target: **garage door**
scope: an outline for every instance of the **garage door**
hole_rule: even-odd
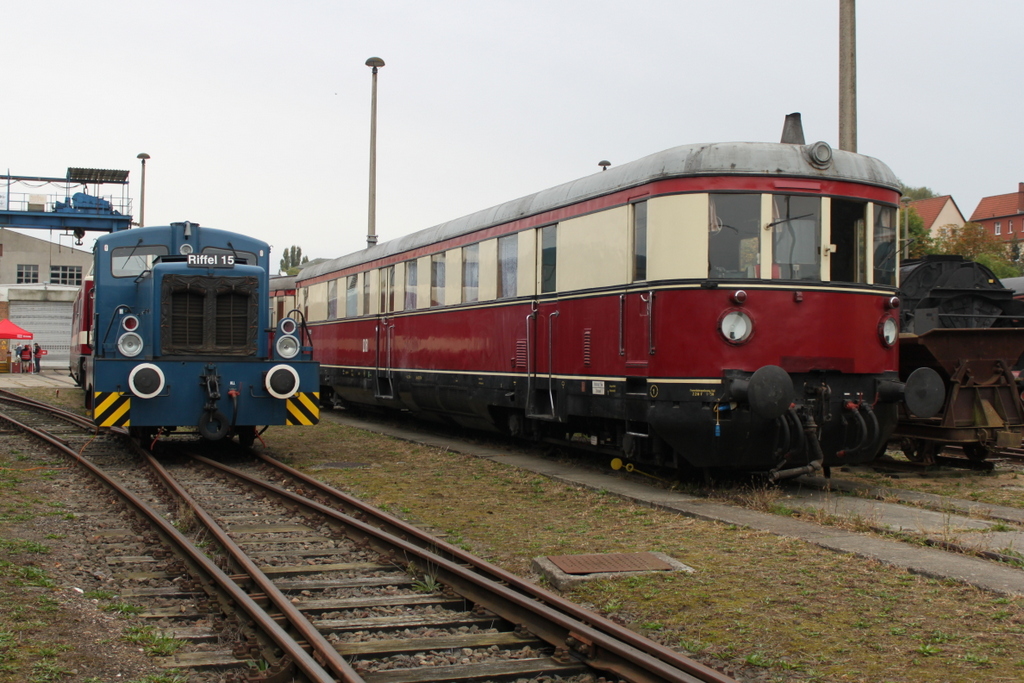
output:
[[[41,365],[42,369],[54,369],[67,370],[69,365],[73,302],[53,301],[10,301],[10,319],[19,326],[35,334],[32,343],[37,343],[49,353],[42,358]]]

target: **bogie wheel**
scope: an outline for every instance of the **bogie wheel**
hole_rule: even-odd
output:
[[[254,444],[256,437],[256,426],[245,426],[243,427],[236,427],[236,432],[239,444],[243,447],[250,448]]]
[[[989,448],[983,444],[975,442],[975,443],[963,444],[962,448],[966,456],[970,461],[979,462],[986,460],[990,456],[994,454],[994,450]]]
[[[935,464],[937,455],[941,454],[945,446],[943,443],[918,439],[908,439],[902,439],[901,445],[904,454],[910,462],[927,465],[931,465]]]

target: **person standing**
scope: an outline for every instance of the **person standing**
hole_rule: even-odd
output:
[[[20,371],[21,357],[21,353],[23,345],[19,342],[12,354],[12,359],[13,359],[11,372],[13,372],[14,363],[18,364]]]
[[[42,350],[38,343],[35,343],[33,353],[35,365],[35,372],[36,374],[40,373],[40,364],[42,355]]]
[[[21,348],[20,354],[21,372],[23,373],[27,373],[31,372],[32,358],[32,348],[27,344]]]

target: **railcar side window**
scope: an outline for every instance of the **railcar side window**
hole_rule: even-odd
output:
[[[365,315],[370,313],[370,283],[371,281],[370,272],[365,272],[362,277],[363,283],[363,293],[362,314]]]
[[[774,278],[819,281],[821,277],[820,254],[821,199],[816,197],[781,195],[774,195],[772,199],[772,218]]]
[[[518,234],[511,234],[498,239],[498,298],[515,297],[517,292],[518,244]]]
[[[633,281],[642,281],[647,279],[647,201],[633,203]]]
[[[541,237],[541,293],[547,293],[556,291],[557,257],[557,225],[552,225],[540,229]]]
[[[897,249],[896,234],[896,211],[894,207],[880,205],[876,204],[874,216],[874,284],[895,285],[895,273]]]
[[[164,245],[138,245],[113,248],[111,255],[111,274],[115,277],[136,277],[146,270],[151,268],[156,256],[169,255],[169,248]]]
[[[346,300],[345,317],[355,317],[358,313],[358,302],[357,275],[349,275],[346,281]]]
[[[379,283],[380,299],[380,303],[379,312],[383,314],[394,311],[394,296],[395,266],[389,266],[380,269],[380,279]]]
[[[337,318],[337,288],[338,280],[331,280],[328,284],[327,319],[333,319]]]
[[[431,306],[435,306],[444,305],[445,287],[445,252],[436,253],[431,256]]]
[[[417,306],[417,268],[418,262],[415,260],[406,262],[404,307],[405,310],[415,310]]]
[[[709,202],[709,278],[759,278],[760,232],[760,209],[761,197],[757,194],[710,194]]]
[[[479,243],[462,248],[462,302],[474,302],[478,301],[479,295]]]

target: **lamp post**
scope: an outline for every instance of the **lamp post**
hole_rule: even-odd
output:
[[[367,246],[372,248],[377,242],[375,227],[376,179],[376,129],[377,107],[377,77],[378,69],[385,66],[384,61],[378,57],[372,57],[366,60],[365,64],[372,68],[371,122],[370,127],[369,193],[368,224]]]
[[[145,189],[146,181],[146,160],[152,157],[146,153],[140,153],[136,157],[141,160],[141,183],[140,204],[140,208],[138,226],[144,228]]]
[[[903,222],[904,226],[903,233],[903,250],[902,259],[909,259],[909,244],[910,240],[909,235],[909,203],[912,201],[910,196],[902,196],[900,199],[901,207],[903,215]]]

